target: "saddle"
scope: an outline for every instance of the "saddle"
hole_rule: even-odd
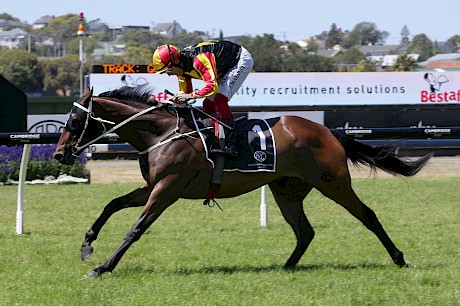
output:
[[[234,131],[237,135],[237,143],[240,153],[239,158],[235,159],[226,159],[224,155],[218,154],[210,154],[211,150],[217,145],[221,147],[225,146],[225,127],[221,124],[215,125],[216,122],[208,117],[200,116],[193,107],[191,113],[193,124],[201,139],[205,148],[206,158],[213,166],[213,173],[207,198],[202,204],[210,206],[216,205],[221,209],[217,202],[214,200],[218,195],[222,180],[223,171],[257,172],[261,171],[270,172],[276,172],[276,149],[275,140],[271,128],[280,118],[264,119],[254,119],[248,120],[245,116],[235,120],[235,124]],[[209,204],[212,200],[213,205]]]
[[[276,172],[276,149],[275,140],[271,128],[280,118],[266,119],[248,119],[244,116],[235,120],[235,131],[237,135],[238,143],[240,150],[240,154],[238,159],[225,159],[224,166],[224,171],[257,172],[261,171],[272,172]],[[220,141],[220,144],[225,143],[225,133],[229,131],[219,123],[218,134],[214,133],[216,129],[209,128],[213,126],[213,122],[206,118],[194,118],[194,122],[202,140],[206,151],[206,157],[215,167],[215,163],[217,156],[210,153],[212,148],[216,145],[216,141]]]

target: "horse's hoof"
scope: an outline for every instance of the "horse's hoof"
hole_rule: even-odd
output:
[[[417,266],[415,264],[411,263],[406,263],[405,266],[407,268],[414,268]]]
[[[81,261],[83,261],[85,260],[92,255],[94,248],[92,246],[88,245],[84,246],[82,246],[81,251],[80,249],[81,257]]]
[[[84,275],[86,279],[87,278],[96,278],[100,276],[99,273],[95,272],[97,271],[92,270],[90,271]]]

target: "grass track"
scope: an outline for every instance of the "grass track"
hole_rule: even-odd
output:
[[[95,252],[86,262],[79,262],[79,249],[85,232],[110,200],[135,188],[136,184],[110,184],[43,186],[27,186],[25,197],[25,235],[17,236],[15,232],[15,218],[17,186],[1,186],[2,212],[0,216],[0,305],[184,305],[460,305],[460,288],[460,196],[456,188],[460,185],[460,178],[415,178],[407,180],[393,178],[389,179],[354,179],[354,187],[361,199],[374,210],[395,244],[404,252],[407,260],[418,265],[413,269],[400,269],[395,266],[377,239],[346,211],[317,192],[312,192],[305,202],[306,213],[316,232],[316,237],[294,272],[288,272],[281,269],[294,247],[295,239],[291,230],[282,217],[273,199],[269,197],[268,228],[259,227],[259,190],[237,198],[218,201],[224,211],[204,207],[200,201],[180,201],[167,210],[163,215],[127,253],[113,273],[93,280],[82,278],[85,273],[100,264],[111,255],[140,213],[142,208],[125,209],[112,217],[94,244]]]

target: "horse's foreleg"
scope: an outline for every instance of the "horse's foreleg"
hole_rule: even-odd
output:
[[[151,225],[164,211],[165,209],[178,200],[180,187],[176,175],[171,175],[166,179],[164,179],[157,184],[151,193],[147,201],[147,203],[139,219],[128,232],[121,244],[110,258],[105,263],[86,274],[87,277],[96,277],[101,275],[106,272],[111,272],[115,268],[122,257],[132,244],[138,240],[139,240],[142,235]],[[167,188],[176,182],[178,183],[175,189]]]
[[[303,200],[312,188],[303,184],[299,179],[287,178],[270,184],[270,188],[279,207],[284,218],[294,231],[297,241],[296,247],[284,266],[285,269],[289,269],[294,268],[305,252],[315,235],[314,230],[306,217],[303,207]]]
[[[114,199],[108,204],[106,205],[101,214],[94,223],[87,231],[80,251],[81,259],[82,261],[87,259],[93,252],[93,248],[91,245],[92,242],[96,240],[99,233],[102,227],[113,214],[125,208],[134,207],[144,206],[147,202],[150,192],[151,188],[146,185],[133,191],[125,195],[118,198]]]

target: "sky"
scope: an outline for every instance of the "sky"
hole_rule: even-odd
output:
[[[123,26],[128,25],[151,26],[158,23],[177,21],[188,33],[199,29],[217,37],[221,29],[224,36],[249,35],[253,37],[267,33],[274,34],[276,39],[292,41],[307,39],[324,31],[329,31],[334,22],[338,28],[351,31],[360,22],[374,22],[380,31],[386,31],[390,33],[387,44],[398,44],[401,39],[401,31],[404,26],[408,27],[411,37],[424,32],[432,41],[444,41],[455,35],[460,35],[460,0],[382,0],[378,1],[360,0],[330,0],[326,1],[292,0],[231,0],[225,1],[191,0],[184,1],[180,0],[168,1],[140,0],[123,1],[111,0],[0,0],[0,13],[7,13],[31,24],[44,15],[59,16],[71,13],[77,14],[83,12],[87,21],[98,19],[110,26]]]

